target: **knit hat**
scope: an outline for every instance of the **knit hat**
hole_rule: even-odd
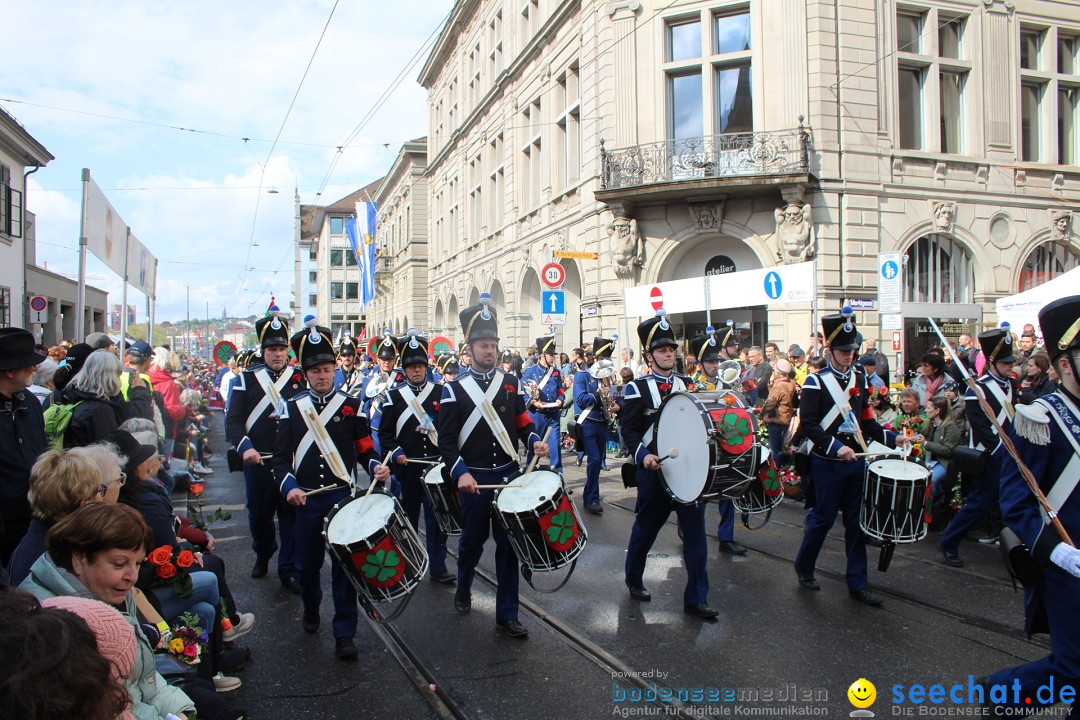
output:
[[[64,610],[82,618],[95,636],[99,654],[113,664],[113,672],[116,677],[125,678],[131,673],[137,652],[135,635],[132,627],[117,610],[101,601],[74,596],[58,596],[42,600],[42,606]]]

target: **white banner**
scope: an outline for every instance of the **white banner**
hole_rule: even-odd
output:
[[[156,297],[156,259],[132,233],[129,237],[128,254],[128,280],[131,286],[149,297]]]
[[[670,314],[705,311],[707,295],[709,310],[765,305],[771,306],[795,302],[813,302],[816,290],[816,267],[813,261],[803,263],[699,277],[633,287],[624,290],[624,305],[626,318],[653,316],[657,307],[663,307]],[[709,285],[706,297],[706,281]]]
[[[124,249],[127,226],[89,174],[89,171],[84,171],[83,194],[83,231],[87,241],[87,249],[121,277],[125,274],[125,258]]]

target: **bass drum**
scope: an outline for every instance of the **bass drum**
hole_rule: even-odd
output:
[[[755,480],[758,466],[757,419],[752,410],[735,391],[724,391],[701,393],[673,392],[662,402],[657,413],[655,436],[651,445],[655,453],[662,458],[676,448],[679,455],[664,460],[660,472],[661,480],[674,501],[686,504],[719,497],[731,499],[741,497]]]

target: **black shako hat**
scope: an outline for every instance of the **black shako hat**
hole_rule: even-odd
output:
[[[705,334],[691,339],[690,344],[691,352],[698,362],[711,361],[719,361],[720,346],[715,337],[715,329],[711,326],[707,326]]]
[[[640,323],[637,329],[642,348],[646,352],[650,352],[659,347],[665,346],[678,347],[679,343],[675,339],[673,330],[666,318],[667,314],[665,308],[658,308],[653,318],[649,318]]]
[[[398,357],[399,351],[397,342],[392,335],[390,330],[386,329],[382,338],[376,345],[376,356],[378,359],[393,360]]]
[[[307,370],[317,365],[325,363],[337,363],[333,345],[332,335],[329,329],[318,325],[316,318],[311,318],[305,325],[305,329],[295,334],[291,339],[290,343],[302,370]]]
[[[466,342],[470,343],[480,339],[492,339],[499,340],[496,314],[492,304],[492,296],[486,292],[480,295],[478,304],[469,307],[460,312],[459,321],[466,337]]]
[[[1080,347],[1080,295],[1058,299],[1048,304],[1039,312],[1038,319],[1047,352],[1052,360],[1070,349]]]
[[[592,346],[594,355],[597,359],[604,358],[611,358],[614,350],[615,345],[618,335],[614,333],[613,338],[595,337]]]
[[[844,306],[839,314],[832,314],[822,317],[821,321],[826,345],[831,349],[838,350],[855,350],[859,346],[857,330],[854,319],[854,310],[849,306]]]
[[[989,364],[997,362],[1015,362],[1017,358],[1009,324],[1005,322],[1002,327],[992,329],[979,334],[978,341],[981,349]]]
[[[355,356],[357,353],[357,345],[355,339],[350,335],[344,335],[338,348],[338,355],[351,355]]]
[[[556,354],[556,347],[555,336],[544,336],[536,339],[535,345],[539,354]]]
[[[276,346],[286,346],[290,345],[288,324],[286,320],[278,315],[279,311],[276,305],[272,305],[267,315],[256,320],[255,325],[261,348]]]
[[[428,350],[428,339],[420,334],[417,330],[410,328],[407,335],[397,339],[397,345],[400,350],[400,363],[402,367],[417,363],[428,364],[429,357]]]
[[[442,374],[459,372],[459,364],[456,356],[452,354],[448,353],[440,356],[437,361],[436,365]]]

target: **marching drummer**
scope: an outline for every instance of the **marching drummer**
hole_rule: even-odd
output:
[[[522,381],[535,383],[537,387],[537,395],[535,399],[526,395],[526,404],[531,419],[538,433],[544,433],[547,428],[551,430],[552,438],[560,438],[560,420],[565,392],[559,369],[555,365],[556,344],[554,335],[536,338],[537,356],[537,364],[525,369],[522,374]],[[549,443],[551,470],[561,474],[562,470],[560,447],[560,442]]]
[[[715,338],[715,330],[711,326],[706,329],[706,334],[690,340],[690,349],[698,364],[698,372],[692,379],[695,390],[699,392],[716,390],[721,387],[718,372],[720,361],[720,345]],[[738,557],[746,554],[746,549],[734,541],[735,509],[732,499],[722,498],[718,504],[720,515],[717,531],[718,546],[721,551]],[[728,327],[728,338],[732,330]]]
[[[594,362],[587,371],[574,373],[574,406],[587,460],[586,482],[583,491],[583,500],[586,510],[593,514],[603,514],[604,508],[600,502],[599,477],[605,459],[610,431],[608,413],[604,411],[606,402],[611,413],[618,413],[622,407],[611,400],[612,385],[610,380],[600,380],[594,374],[597,364],[604,360],[610,360],[614,347],[615,339],[596,337],[593,343]]]
[[[334,389],[335,358],[330,331],[311,320],[309,327],[291,337],[291,345],[310,388],[287,401],[278,427],[273,460],[274,470],[281,494],[296,510],[296,549],[304,609],[302,622],[305,632],[316,633],[320,625],[320,606],[322,595],[320,576],[325,550],[321,532],[326,514],[338,503],[348,497],[356,465],[361,462],[375,482],[385,482],[391,476],[388,468],[379,462],[359,399]],[[354,641],[358,618],[356,592],[336,558],[332,557],[333,627],[337,658],[345,660],[356,659],[357,651]]]
[[[364,379],[358,394],[362,401],[364,414],[368,419],[374,442],[376,453],[380,455],[382,451],[378,436],[378,430],[380,426],[382,405],[385,401],[387,392],[399,382],[401,378],[395,367],[399,351],[396,342],[389,329],[385,329],[383,336],[376,345],[376,365],[371,373]],[[388,382],[383,391],[375,394],[372,384],[378,382],[383,374],[388,375]]]
[[[438,420],[439,450],[461,495],[462,529],[458,559],[458,586],[454,599],[454,610],[463,615],[471,610],[471,588],[475,570],[490,532],[495,538],[497,584],[496,623],[509,637],[524,638],[529,632],[518,620],[518,561],[505,532],[492,511],[494,489],[478,489],[477,484],[500,484],[519,469],[516,446],[518,439],[539,456],[548,453],[548,444],[537,435],[527,413],[519,381],[495,368],[499,355],[497,321],[489,293],[482,293],[478,304],[464,309],[459,317],[472,357],[471,365],[454,381],[444,385]]]
[[[255,579],[267,575],[270,558],[278,551],[277,573],[283,588],[299,593],[299,575],[294,556],[294,510],[280,497],[273,479],[269,463],[274,447],[279,417],[284,401],[304,391],[304,383],[296,369],[289,365],[289,329],[286,319],[279,316],[277,307],[272,307],[270,313],[255,323],[264,363],[242,372],[233,382],[225,420],[227,438],[240,457],[245,481],[249,526],[256,559],[250,575]],[[275,532],[274,514],[278,516],[278,528]],[[275,536],[280,531],[280,550]]]
[[[660,402],[673,392],[693,389],[689,378],[674,372],[677,342],[662,307],[655,317],[647,319],[638,326],[637,331],[643,349],[652,371],[625,386],[620,420],[626,445],[634,452],[638,493],[635,519],[630,538],[625,566],[625,582],[632,598],[642,601],[651,601],[651,595],[642,582],[647,556],[660,530],[674,509],[683,537],[683,558],[687,573],[687,583],[683,594],[684,611],[701,619],[714,619],[719,613],[708,605],[707,547],[704,521],[706,507],[703,503],[677,504],[663,487],[659,473],[662,460],[649,445],[656,429],[655,425]]]
[[[451,353],[447,353],[439,357],[436,363],[436,367],[438,371],[438,376],[436,382],[441,385],[451,382],[457,377],[459,370],[459,366],[458,361],[455,355]]]
[[[430,561],[431,581],[448,585],[456,582],[456,576],[446,570],[446,552],[445,541],[432,508],[425,495],[423,486],[425,474],[433,465],[413,462],[409,460],[438,461],[438,438],[435,419],[438,415],[441,390],[428,377],[428,340],[411,328],[408,336],[399,339],[400,355],[405,381],[390,391],[381,411],[382,417],[379,430],[380,444],[390,452],[395,475],[402,489],[402,506],[414,528],[418,528],[420,509],[424,509],[427,550]]]
[[[852,598],[867,605],[878,606],[883,601],[868,588],[867,557],[859,517],[866,461],[856,453],[867,453],[867,441],[876,440],[894,448],[896,444],[906,444],[908,440],[884,429],[875,419],[873,409],[869,407],[869,387],[863,367],[852,364],[858,342],[853,309],[845,306],[840,314],[825,315],[821,321],[827,348],[824,354],[827,366],[805,378],[800,403],[800,432],[812,442],[810,481],[814,501],[807,515],[803,540],[795,559],[795,567],[800,587],[807,590],[821,590],[814,575],[817,557],[839,510],[844,523],[847,564],[846,574],[849,593]]]
[[[339,345],[338,354],[339,367],[336,371],[334,380],[335,388],[350,394],[357,394],[362,384],[364,376],[356,365],[357,347],[356,342],[350,334],[346,334]]]

